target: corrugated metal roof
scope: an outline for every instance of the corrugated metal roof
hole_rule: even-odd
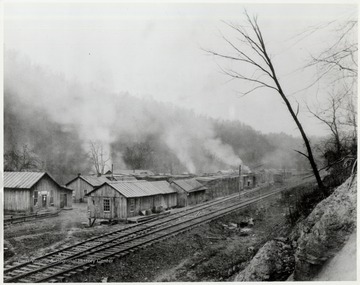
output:
[[[174,183],[183,189],[184,191],[189,192],[193,192],[202,190],[206,190],[207,188],[197,181],[196,179],[192,178],[191,179],[175,180],[171,183]]]
[[[221,179],[218,177],[196,177],[198,178],[194,178],[200,183],[205,183],[216,180]]]
[[[44,172],[4,172],[4,188],[12,188],[29,189],[37,182],[47,173]]]
[[[112,181],[102,184],[106,184],[114,189],[124,196],[128,198],[141,197],[158,195],[163,194],[169,194],[176,193],[176,191],[170,187],[169,183],[165,181],[158,181],[154,182],[144,181],[138,181],[134,182],[130,181]],[[92,192],[102,187],[101,186],[95,189],[87,194],[88,195]]]
[[[61,188],[66,190],[73,191],[74,191],[74,190],[63,185],[61,185]]]
[[[145,170],[139,169],[133,170],[123,169],[122,170],[121,165],[113,164],[113,174],[117,174],[134,175],[154,175],[154,173],[152,171],[144,169]]]
[[[101,176],[91,176],[81,175],[80,177],[90,184],[90,185],[95,186],[99,186],[106,182],[110,182],[108,181],[110,180],[105,177]]]
[[[65,186],[67,186],[73,182],[77,179],[82,179],[88,183],[92,186],[94,187],[102,185],[104,183],[109,181],[110,180],[103,176],[100,176],[100,177],[93,175],[79,175],[77,176],[65,184]]]
[[[148,183],[150,183],[160,190],[161,195],[162,194],[166,194],[177,193],[175,189],[173,189],[167,181],[152,181]]]

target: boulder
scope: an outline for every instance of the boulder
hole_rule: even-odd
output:
[[[294,281],[304,281],[311,280],[321,268],[325,261],[334,256],[337,251],[340,250],[351,234],[355,231],[356,225],[356,193],[357,183],[356,179],[350,178],[340,186],[327,198],[320,202],[306,219],[299,223],[297,227],[292,234],[293,239],[295,239],[297,246],[295,257],[296,263],[294,273]]]
[[[247,267],[242,271],[235,277],[235,281],[280,281],[285,280],[292,273],[294,266],[294,260],[293,251],[292,247],[288,248],[285,243],[281,241],[271,240],[264,245],[256,254]]]

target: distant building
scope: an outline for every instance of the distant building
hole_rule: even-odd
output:
[[[193,178],[189,178],[191,179],[184,179],[172,180],[170,184],[177,192],[177,198],[178,206],[181,207],[198,204],[203,202],[206,200],[206,196],[205,192],[207,188],[200,183],[195,179]]]
[[[210,176],[196,177],[195,179],[203,185],[207,187],[206,194],[206,200],[209,200],[233,194],[239,192],[239,176],[233,175],[227,176],[229,175],[219,175],[217,176]]]
[[[245,189],[250,188],[255,188],[253,187],[257,186],[257,177],[255,173],[250,172],[250,173],[243,175],[242,174],[243,186]]]
[[[138,181],[134,182],[130,181],[112,181],[104,183],[87,194],[88,200],[88,211],[90,220],[91,219],[126,220],[128,218],[141,215],[142,211],[147,212],[145,211],[157,212],[165,209],[172,208],[177,206],[177,192],[172,188],[168,182],[164,181],[156,181],[152,182],[146,181]]]
[[[6,213],[19,212],[23,212],[30,213],[35,212],[52,207],[59,209],[72,207],[72,190],[60,185],[46,172],[4,172],[4,210]]]
[[[118,169],[114,169],[113,172],[110,170],[105,173],[105,175],[113,174],[114,175],[154,175],[154,173],[152,171],[148,170],[142,170],[136,169],[136,170]]]
[[[87,196],[84,196],[91,191],[96,187],[101,185],[106,182],[109,182],[110,180],[103,176],[97,177],[99,176],[91,175],[84,175],[78,174],[78,176],[74,178],[67,183],[66,182],[66,187],[67,187],[74,190],[73,193],[73,200],[77,203],[86,202]]]

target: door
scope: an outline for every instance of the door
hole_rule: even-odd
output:
[[[63,208],[64,206],[64,202],[65,204],[64,199],[64,194],[61,193],[60,196],[60,208]]]
[[[85,188],[83,191],[83,199],[82,197],[83,202],[85,202],[86,204],[87,200],[87,196],[85,196],[88,192],[87,188],[86,190]]]
[[[45,194],[43,195],[42,196],[42,207],[47,207],[47,195]]]
[[[67,194],[62,194],[65,196],[63,198],[64,204],[63,204],[65,208],[67,205]]]

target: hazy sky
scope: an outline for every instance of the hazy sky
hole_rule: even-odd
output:
[[[247,84],[237,81],[230,81],[221,71],[218,65],[226,64],[205,53],[202,48],[223,51],[226,45],[220,35],[220,31],[231,37],[232,33],[220,20],[242,23],[244,7],[251,14],[258,14],[259,24],[286,93],[291,94],[307,85],[314,76],[313,70],[299,71],[309,58],[309,53],[317,53],[324,49],[334,37],[328,29],[318,31],[316,35],[304,38],[298,35],[313,26],[335,20],[343,20],[357,13],[357,5],[329,4],[258,4],[254,5],[210,3],[184,4],[180,3],[65,3],[61,4],[33,3],[8,3],[4,5],[4,33],[5,49],[14,49],[29,57],[33,63],[43,65],[57,72],[62,73],[69,79],[103,88],[112,92],[121,92],[126,91],[135,96],[150,96],[157,100],[170,102],[209,116],[227,119],[237,119],[263,132],[283,132],[298,135],[298,132],[278,94],[264,89],[241,98],[238,91],[246,91]],[[309,134],[324,134],[324,127],[304,112],[301,117]],[[316,95],[313,89],[291,96],[300,102],[313,99]],[[321,100],[324,95],[320,90],[318,96]]]

